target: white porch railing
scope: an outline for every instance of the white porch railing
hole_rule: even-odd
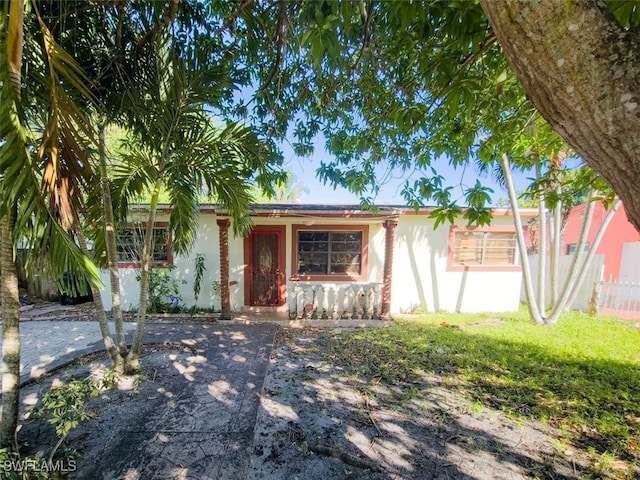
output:
[[[362,320],[375,319],[380,319],[381,310],[382,284],[374,283],[360,284],[304,282],[288,282],[289,319],[358,319]]]

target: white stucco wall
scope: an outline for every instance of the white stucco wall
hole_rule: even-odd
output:
[[[434,230],[434,220],[424,215],[405,215],[400,218],[395,237],[392,294],[392,313],[406,313],[414,311],[484,312],[516,311],[519,307],[519,296],[521,281],[521,271],[484,271],[480,272],[448,271],[447,264],[449,225],[441,225]],[[492,225],[511,225],[511,218],[495,218]]]
[[[201,285],[197,306],[208,308],[220,308],[220,299],[213,294],[213,281],[219,281],[220,275],[219,248],[219,234],[215,214],[202,214],[200,218],[200,226],[198,235],[190,254],[186,257],[173,254],[173,262],[176,267],[172,274],[178,282],[179,291],[183,304],[188,307],[194,305],[193,285],[196,253],[203,254],[205,258],[205,270]],[[122,308],[126,310],[137,308],[139,301],[139,283],[136,278],[140,270],[136,268],[120,268],[121,298]],[[108,271],[101,271],[101,277],[105,287],[102,292],[102,297],[106,311],[112,308],[110,283]],[[159,216],[158,222],[168,221],[168,216]]]
[[[395,232],[391,313],[405,313],[417,311],[482,312],[514,311],[518,309],[521,285],[521,271],[484,271],[480,272],[447,271],[449,225],[442,225],[437,229],[433,229],[434,221],[426,215],[409,214],[401,216]],[[204,254],[206,269],[197,306],[220,309],[220,299],[213,294],[212,284],[220,280],[219,233],[215,215],[211,213],[202,213],[198,236],[189,256],[185,257],[174,256],[175,276],[180,281],[184,280],[186,284],[179,284],[183,304],[188,307],[194,305],[193,286],[195,259],[197,253]],[[332,218],[312,220],[314,225],[369,224],[369,236],[367,282],[382,283],[385,245],[385,230],[382,225],[382,220]],[[244,240],[234,236],[231,228],[229,234],[229,254],[231,307],[233,311],[240,311],[245,304],[244,291]],[[139,270],[131,268],[121,268],[120,272],[122,297],[121,303],[124,309],[137,308],[139,293],[139,284],[135,277]],[[286,279],[291,277],[292,224],[304,223],[302,218],[255,217],[254,225],[284,225],[286,236]],[[108,272],[101,272],[105,287],[102,297],[107,310],[111,310],[111,301]],[[510,217],[495,217],[493,225],[512,225]],[[166,221],[167,217],[160,217],[157,221]]]

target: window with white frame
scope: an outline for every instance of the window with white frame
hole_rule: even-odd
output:
[[[453,245],[453,264],[461,266],[495,266],[516,265],[516,232],[494,231],[458,230],[454,232]]]
[[[304,275],[360,275],[362,271],[363,232],[352,230],[347,231],[297,230],[297,274]]]

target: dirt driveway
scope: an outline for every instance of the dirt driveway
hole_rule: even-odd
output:
[[[459,393],[446,390],[435,376],[417,385],[410,401],[392,401],[394,387],[351,376],[347,370],[328,361],[325,352],[334,331],[315,329],[300,330],[278,329],[271,324],[237,325],[220,323],[208,325],[149,325],[148,339],[157,345],[148,347],[143,359],[144,379],[115,391],[111,389],[89,402],[95,418],[85,422],[72,432],[67,443],[82,454],[67,477],[91,479],[356,479],[468,479],[583,478],[588,465],[580,454],[563,448],[559,432],[535,422],[524,422],[507,418],[502,412],[476,407]],[[47,452],[56,440],[51,428],[41,423],[24,423],[19,439],[27,443],[29,452]],[[53,382],[71,372],[78,378],[98,370],[104,362],[97,358],[83,365],[61,371],[44,383],[32,385],[23,390],[25,404],[33,404]]]

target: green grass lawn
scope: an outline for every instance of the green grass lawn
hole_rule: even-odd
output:
[[[460,391],[478,405],[499,409],[517,418],[537,419],[565,431],[565,441],[600,458],[630,466],[640,464],[640,330],[635,324],[604,317],[592,317],[579,313],[566,313],[556,327],[534,326],[523,311],[516,314],[472,315],[426,314],[416,318],[398,319],[397,325],[386,329],[364,330],[333,336],[329,352],[333,361],[348,368],[353,374],[395,385],[405,385],[408,392],[416,390],[416,386],[424,382],[424,375],[440,375],[447,385]]]

